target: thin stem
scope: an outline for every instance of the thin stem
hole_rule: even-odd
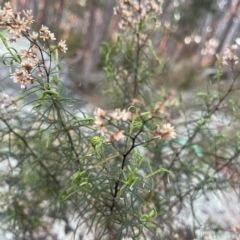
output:
[[[144,127],[146,123],[149,119],[144,122],[143,123],[140,129],[137,133],[132,139],[132,143],[129,149],[123,154],[123,158],[121,166],[121,170],[120,174],[119,179],[115,184],[114,188],[114,192],[113,196],[112,205],[111,204],[110,208],[111,213],[114,209],[115,207],[115,200],[118,194],[120,188],[119,188],[121,176],[122,176],[122,172],[124,168],[126,163],[127,157],[135,147],[139,145],[139,144],[136,145],[135,143],[137,138],[141,133],[142,132]]]

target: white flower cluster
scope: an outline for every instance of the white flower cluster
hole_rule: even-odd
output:
[[[4,94],[0,94],[1,109],[9,109],[9,107],[12,107],[13,109],[17,108],[17,103],[16,99],[12,98],[10,98],[8,94],[2,93]]]
[[[45,42],[46,38],[47,40],[51,40],[52,41],[57,39],[54,37],[54,33],[51,33],[48,28],[49,27],[47,27],[43,25],[42,26],[39,32],[40,34],[40,38],[42,38]]]
[[[238,48],[237,45],[231,45],[233,46],[228,46],[226,51],[224,55],[223,54],[222,63],[225,66],[234,65],[238,64],[239,60],[238,56],[235,53],[235,52],[237,49]]]
[[[12,75],[13,81],[19,83],[22,89],[26,88],[28,84],[34,84],[34,79],[32,76],[32,72],[38,69],[38,74],[40,77],[45,70],[46,72],[46,67],[44,63],[38,59],[38,52],[40,51],[44,52],[46,49],[39,47],[41,46],[37,43],[38,37],[42,38],[45,42],[46,40],[51,41],[56,40],[53,33],[51,33],[47,26],[42,26],[39,33],[34,32],[30,33],[29,32],[30,27],[34,20],[33,21],[32,11],[23,11],[23,17],[21,17],[21,13],[17,12],[13,12],[12,8],[9,2],[5,4],[3,8],[0,7],[0,26],[6,27],[11,35],[11,37],[5,39],[11,43],[22,37],[26,37],[30,42],[30,47],[27,49],[21,49],[19,52],[20,57],[19,61],[20,65]],[[67,49],[67,47],[64,40],[62,40],[58,43],[57,48],[65,53]]]
[[[152,138],[164,139],[167,140],[173,138],[177,137],[176,136],[176,134],[173,125],[172,127],[170,123],[166,123],[168,124],[163,124],[163,126],[162,127],[158,126],[157,125],[157,129],[152,133]]]
[[[128,112],[125,110],[116,109],[112,112],[108,113],[100,108],[97,108],[94,113],[95,122],[94,120],[94,122],[98,133],[105,137],[105,142],[108,143],[121,140],[124,136],[124,130],[122,130],[120,122],[124,122],[132,119],[134,115],[130,112]],[[151,132],[151,135],[152,139],[164,139],[166,140],[177,137],[174,128],[170,123],[166,123],[161,126],[161,128],[158,124],[157,127],[155,131]],[[111,126],[115,127],[113,132]],[[153,118],[154,117],[150,117],[148,120]]]
[[[95,124],[99,133],[101,133],[102,136],[106,136],[105,142],[110,142],[122,140],[121,139],[125,136],[123,135],[124,131],[122,130],[118,130],[120,129],[115,130],[114,133],[108,133],[106,126],[109,122],[122,121],[126,121],[131,119],[132,117],[132,113],[125,110],[116,109],[112,112],[108,113],[100,108],[97,108],[95,112],[94,113],[95,120]]]
[[[33,21],[32,11],[26,10],[28,11],[23,11],[24,17],[21,17],[21,13],[17,12],[13,12],[12,8],[9,2],[8,2],[4,4],[3,10],[0,6],[0,25],[8,26],[7,27],[10,33],[14,37],[7,39],[11,42],[16,41],[16,39],[21,37],[23,31],[26,32],[29,28],[30,30],[30,25],[32,24],[34,20]]]
[[[131,27],[135,28],[138,24],[146,19],[146,16],[150,13],[162,14],[162,6],[163,0],[148,0],[144,1],[132,0],[119,0],[119,5],[114,8],[114,14],[120,16],[121,20],[119,24],[119,27],[124,30],[128,28],[126,27]]]

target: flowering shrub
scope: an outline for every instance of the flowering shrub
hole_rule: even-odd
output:
[[[181,96],[177,98],[176,93],[159,87],[154,80],[164,71],[164,61],[157,56],[150,38],[160,26],[158,16],[161,12],[162,1],[120,0],[113,11],[120,18],[119,25],[120,31],[115,42],[111,44],[104,42],[100,50],[105,63],[104,68],[106,75],[103,92],[113,101],[106,103],[106,111],[98,107],[93,114],[81,111],[81,101],[67,97],[65,88],[62,84],[59,59],[59,50],[64,53],[68,50],[64,39],[54,45],[55,37],[45,25],[37,32],[31,32],[31,25],[33,18],[30,11],[23,11],[23,18],[21,13],[15,13],[8,2],[0,11],[0,23],[5,29],[0,36],[7,52],[3,57],[3,63],[10,68],[13,81],[21,86],[23,93],[16,99],[3,92],[0,96],[1,105],[0,118],[1,128],[0,132],[1,146],[0,159],[2,167],[0,175],[2,189],[1,194],[0,211],[3,218],[1,228],[5,233],[11,234],[11,239],[57,239],[56,235],[53,231],[55,221],[61,220],[76,234],[83,224],[93,239],[123,239],[127,237],[134,239],[183,239],[186,234],[187,223],[181,218],[187,205],[191,206],[192,221],[189,226],[191,238],[198,237],[199,227],[205,232],[205,227],[199,223],[193,206],[200,195],[207,195],[215,190],[234,189],[239,185],[237,164],[239,160],[239,132],[229,134],[222,129],[234,121],[239,104],[231,95],[239,89],[234,67],[239,63],[235,46],[229,47],[221,62],[218,57],[217,74],[207,86],[206,92],[202,91],[197,93],[200,110],[188,111]],[[226,88],[221,88],[222,64],[232,69],[234,77]],[[20,38],[25,38],[29,44],[29,48],[17,50],[10,45]],[[78,219],[74,230],[69,225],[69,220]],[[222,125],[215,127],[215,118],[222,118]],[[30,101],[29,95],[35,99],[25,105],[23,100]],[[173,114],[178,111],[179,119],[174,119]],[[209,88],[216,85],[218,90]],[[232,232],[236,234],[236,226]],[[224,174],[224,168],[228,173]]]

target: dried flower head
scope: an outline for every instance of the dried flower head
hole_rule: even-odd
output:
[[[12,98],[11,99],[11,104],[13,108],[17,108],[17,103],[16,99]]]
[[[8,3],[4,3],[6,4],[4,5],[7,10],[13,9],[12,8],[10,2],[6,2]]]
[[[96,119],[95,123],[97,128],[97,132],[100,133],[103,137],[107,131],[106,127],[104,126],[102,121],[97,121]]]
[[[107,134],[105,141],[107,143],[108,143],[115,141],[119,141],[124,138],[124,133],[123,135],[124,131],[122,130],[118,130],[120,129],[116,130],[114,134]]]
[[[94,122],[97,128],[97,132],[101,134],[103,137],[107,131],[107,130],[103,123],[104,119],[106,115],[106,111],[102,110],[101,108],[97,108],[94,113],[95,122],[94,120]]]
[[[133,98],[131,102],[131,105],[140,107],[145,105],[144,104],[142,101],[141,101],[135,98]]]
[[[163,124],[163,126],[161,127],[157,125],[157,129],[152,133],[152,137],[155,138],[163,139],[167,140],[173,138],[177,137],[176,136],[176,134],[173,126],[170,125],[172,124],[166,123],[168,124]]]
[[[124,30],[130,27],[135,29],[140,22],[144,21],[149,13],[153,13],[160,14],[162,13],[162,6],[163,0],[148,0],[144,1],[132,0],[119,0],[119,4],[114,9],[114,14],[120,16],[121,20],[120,19],[119,25],[120,29]]]
[[[115,109],[115,111],[112,111],[114,112],[108,114],[108,115],[110,119],[108,120],[112,121],[115,121],[120,119],[121,117],[120,118],[121,113],[120,109]]]
[[[7,109],[9,107],[5,104],[1,104],[1,109]]]
[[[132,113],[125,110],[115,109],[113,112],[109,113],[108,113],[100,108],[97,108],[94,113],[95,122],[94,120],[94,122],[97,128],[97,131],[103,136],[106,134],[107,130],[106,126],[108,125],[111,126],[111,122],[114,121],[126,121],[132,118]],[[106,141],[104,142],[118,141],[123,138],[123,132],[125,131],[119,129],[113,134],[108,134],[106,137]],[[104,121],[105,119],[105,123]]]
[[[237,49],[238,48],[237,45],[231,45],[233,46],[228,46],[226,51],[224,55],[223,54],[222,63],[224,66],[228,66],[230,65],[232,66],[238,64],[239,57],[238,59],[238,57],[235,53],[235,52]]]
[[[30,73],[33,68],[34,67],[32,63],[28,61],[23,61],[21,64],[21,68],[29,73]]]
[[[12,42],[17,41],[15,40],[23,36],[23,33],[26,33],[30,26],[32,24],[34,20],[33,19],[32,12],[31,10],[23,11],[23,13],[24,17],[21,17],[21,13],[19,12],[13,12],[10,2],[6,2],[2,10],[0,6],[0,25],[2,25],[8,28],[9,29],[9,33],[12,34],[12,37],[7,38],[7,41]]]
[[[97,108],[94,113],[95,119],[97,121],[102,122],[104,119],[107,113],[107,112],[100,108]]]
[[[124,109],[123,111],[122,109],[121,115],[121,119],[124,121],[131,120],[133,115],[131,112],[127,111]]]
[[[19,52],[18,52],[22,59],[23,58],[29,58],[29,51],[25,49],[20,49]]]
[[[26,89],[27,88],[27,84],[33,84],[33,80],[32,76],[28,72],[23,69],[16,69],[16,70],[12,75],[11,73],[11,78],[13,78],[13,81],[17,83],[20,83],[22,89]]]
[[[165,109],[165,104],[163,103],[156,103],[154,109],[156,111],[160,111],[158,112],[163,113]]]
[[[31,10],[23,10],[23,12],[13,12],[10,2],[4,4],[3,8],[0,7],[0,25],[8,29],[11,36],[5,39],[11,43],[15,42],[18,38],[23,37],[27,38],[29,41],[29,47],[26,49],[21,49],[18,53],[21,59],[17,56],[14,60],[20,64],[13,74],[11,74],[11,78],[16,82],[21,84],[21,88],[25,89],[27,86],[27,84],[33,84],[34,82],[33,72],[36,68],[42,75],[43,72],[47,73],[47,66],[45,65],[45,61],[38,60],[39,52],[44,52],[47,50],[39,45],[37,42],[38,36],[44,40],[55,40],[54,34],[50,32],[50,30],[45,26],[43,24],[39,32],[40,33],[35,32],[29,33],[28,29],[30,29],[31,24],[34,22]],[[58,48],[64,52],[66,52],[67,48],[65,42],[66,41],[61,40],[58,44]]]
[[[40,39],[41,37],[44,41],[46,40],[50,40],[52,41],[57,39],[54,37],[54,33],[51,33],[48,27],[47,27],[43,25],[42,26],[39,32],[40,34]]]
[[[36,41],[39,35],[38,33],[33,31],[33,32],[34,33],[30,34],[31,39],[34,41]]]
[[[59,50],[60,50],[65,53],[66,53],[67,49],[68,50],[67,46],[65,42],[65,40],[60,40],[60,43],[59,41],[58,46]]]
[[[2,97],[4,100],[9,98],[9,95],[4,93],[3,93]]]
[[[23,10],[23,12],[26,18],[26,21],[25,21],[28,28],[30,28],[30,25],[34,22],[32,14],[32,10],[26,10],[28,11]]]
[[[125,111],[127,110],[122,110],[122,111],[119,109],[115,109],[114,112],[108,114],[108,116],[111,118],[108,120],[112,121],[121,120],[126,121],[132,118],[132,113],[130,112]]]
[[[10,22],[12,17],[13,12],[11,6],[9,2],[8,3],[7,2],[2,10],[0,6],[0,24],[3,24],[4,25]]]
[[[13,98],[10,98],[8,94],[2,93],[4,94],[0,95],[1,105],[1,109],[9,109],[7,108],[12,107],[12,109],[18,108],[17,107],[17,100]]]

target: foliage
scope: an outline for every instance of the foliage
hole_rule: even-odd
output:
[[[206,87],[197,93],[198,109],[189,111],[184,102],[184,95],[176,97],[176,93],[156,84],[154,79],[164,71],[164,60],[159,58],[151,41],[152,36],[159,27],[157,17],[161,12],[161,0],[143,2],[139,1],[121,0],[114,11],[120,18],[119,26],[122,30],[112,44],[102,43],[100,51],[104,60],[104,69],[106,77],[102,90],[111,101],[106,103],[106,110],[97,108],[93,114],[81,111],[81,101],[68,97],[66,88],[61,81],[62,74],[59,59],[59,51],[66,52],[67,47],[63,39],[54,46],[55,36],[43,25],[38,33],[31,32],[30,27],[33,19],[30,11],[23,12],[25,17],[13,12],[8,2],[0,12],[2,19],[1,25],[6,29],[0,35],[7,52],[3,57],[3,62],[10,70],[12,79],[21,86],[23,92],[16,99],[5,93],[1,93],[0,130],[0,139],[1,147],[0,158],[2,169],[0,173],[2,230],[11,233],[12,239],[35,239],[39,237],[53,239],[57,238],[51,230],[54,221],[61,219],[67,223],[77,217],[77,224],[74,234],[83,226],[87,226],[87,232],[97,239],[122,239],[126,237],[133,239],[183,239],[186,225],[180,217],[189,203],[192,220],[189,227],[192,238],[199,237],[197,230],[205,230],[195,212],[195,203],[200,196],[208,196],[229,189],[235,190],[239,183],[237,166],[239,157],[239,132],[231,128],[238,114],[239,103],[233,94],[240,89],[237,81],[239,73],[235,70],[238,60],[235,46],[229,47],[222,63],[218,56],[216,74]],[[233,79],[223,87],[221,81],[223,64],[232,70]],[[17,41],[21,36],[29,42],[29,48],[19,50],[11,47],[11,42]],[[218,226],[211,225],[212,231],[225,230]],[[219,128],[215,123],[216,118],[220,119],[222,124]],[[179,112],[179,119],[174,119],[174,112]],[[43,38],[44,46],[40,45],[39,38]],[[233,237],[237,231],[232,230]]]

